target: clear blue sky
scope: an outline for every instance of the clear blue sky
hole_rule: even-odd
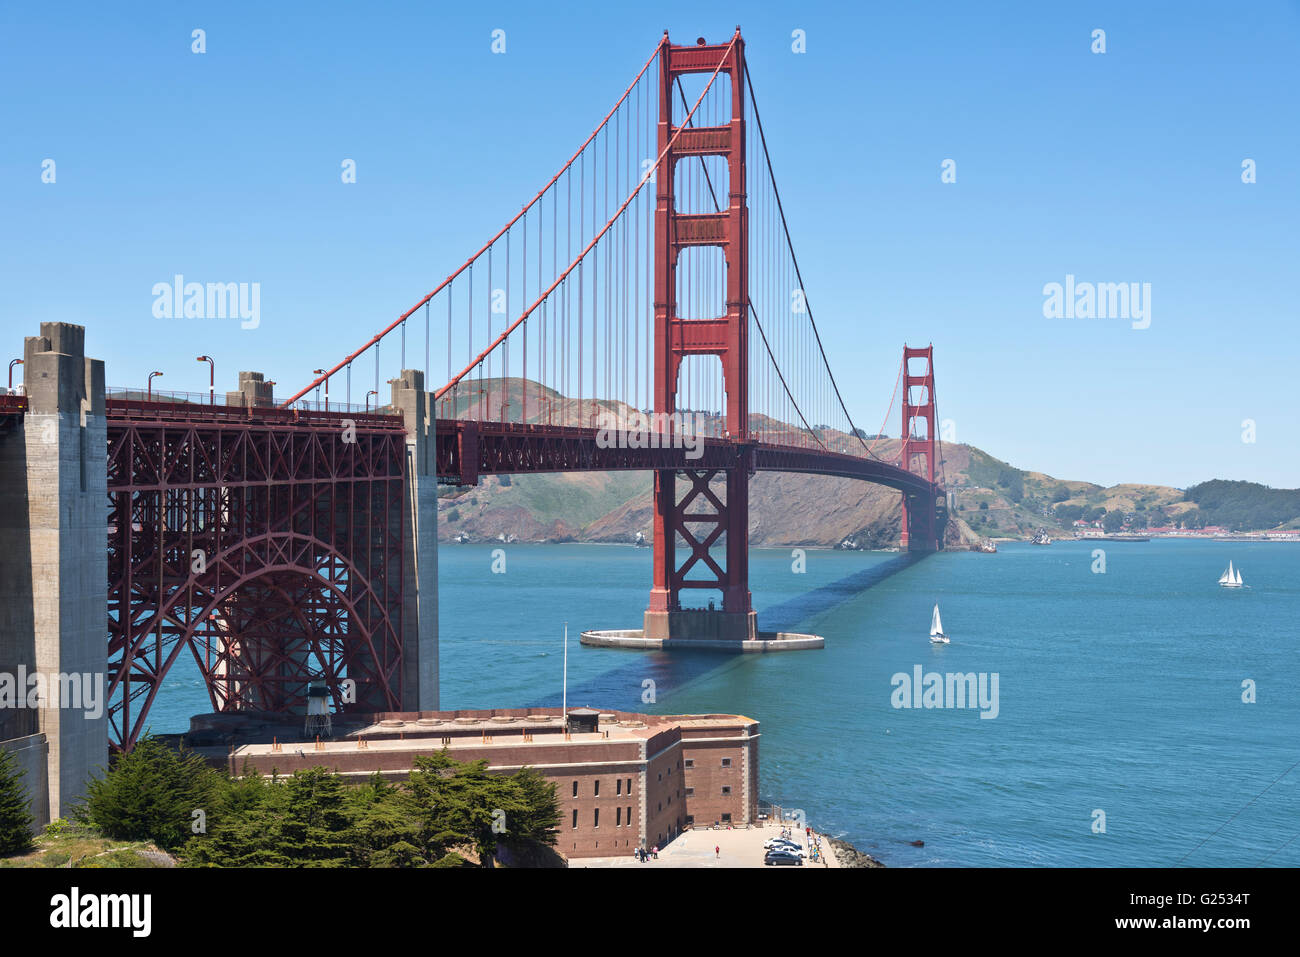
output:
[[[678,42],[725,39],[739,23],[810,299],[855,419],[874,430],[890,397],[902,342],[935,343],[940,411],[964,440],[1022,467],[1074,479],[1189,484],[1216,476],[1300,486],[1300,3],[1265,0],[1259,3],[787,4],[368,4],[310,3],[7,4],[0,13],[0,332],[11,356],[44,319],[86,323],[89,353],[106,359],[110,385],[140,385],[153,367],[166,370],[166,388],[206,390],[199,351],[218,357],[219,388],[231,388],[236,369],[257,369],[296,389],[317,365],[334,363],[427,292],[534,194],[607,110],[667,27]],[[262,326],[154,319],[151,287],[176,273],[262,283]],[[1152,326],[1138,331],[1122,320],[1044,319],[1042,287],[1066,277],[1151,283]],[[345,156],[358,161],[358,184],[344,188],[338,171]],[[492,29],[507,31],[507,55],[490,53]],[[207,53],[190,53],[192,29],[206,29]],[[1242,159],[1256,160],[1258,183],[1241,183]],[[940,183],[940,163],[956,160],[957,183]],[[43,159],[57,161],[57,183],[41,183]],[[1090,52],[1093,29],[1106,30],[1106,54]],[[807,53],[791,53],[792,30],[806,31]],[[1240,441],[1245,418],[1257,422],[1257,442]]]

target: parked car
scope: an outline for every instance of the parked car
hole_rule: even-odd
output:
[[[781,847],[798,848],[802,846],[792,839],[780,837],[776,837],[765,841],[763,845],[765,849],[771,849],[775,847]]]
[[[802,866],[804,862],[801,854],[797,854],[789,850],[775,848],[766,852],[764,859],[764,865],[793,865]]]
[[[805,852],[801,846],[793,842],[785,840],[779,840],[765,846],[765,850],[779,850],[803,856]]]

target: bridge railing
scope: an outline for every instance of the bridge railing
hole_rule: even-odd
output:
[[[5,414],[26,413],[28,406],[28,396],[19,394],[6,394],[0,396],[0,414]]]
[[[309,427],[343,428],[349,421],[355,428],[392,430],[405,428],[401,416],[374,411],[357,411],[354,407],[336,408],[332,403],[328,412],[323,409],[258,405],[208,404],[206,394],[202,394],[203,402],[195,401],[196,393],[141,394],[139,389],[109,389],[106,398],[106,409],[111,418],[151,421],[252,423]]]

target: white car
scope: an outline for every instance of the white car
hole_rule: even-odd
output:
[[[765,842],[763,846],[766,850],[777,849],[787,850],[802,856],[804,852],[802,847],[794,841],[784,838],[774,838]]]

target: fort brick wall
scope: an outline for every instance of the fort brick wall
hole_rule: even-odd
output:
[[[641,846],[662,846],[681,832],[692,818],[698,826],[728,819],[739,826],[756,819],[758,722],[735,715],[661,716],[602,711],[597,731],[565,733],[559,708],[404,712],[377,714],[370,725],[339,740],[248,745],[232,750],[227,759],[231,773],[287,774],[318,765],[359,781],[378,771],[393,781],[405,778],[419,755],[435,753],[445,748],[457,762],[484,760],[492,771],[509,774],[527,765],[554,783],[561,816],[555,849],[567,857],[618,856]],[[694,796],[687,790],[696,781]]]

